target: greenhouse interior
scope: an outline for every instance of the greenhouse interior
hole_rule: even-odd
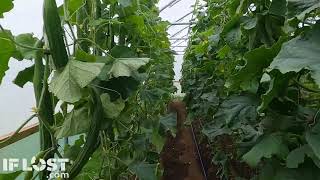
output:
[[[320,180],[320,0],[0,0],[0,180],[198,180]]]

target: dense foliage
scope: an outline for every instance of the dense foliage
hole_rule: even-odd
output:
[[[206,0],[204,5],[198,8],[196,22],[192,30],[191,39],[186,53],[183,68],[183,91],[187,93],[186,99],[191,116],[203,119],[204,123],[203,134],[210,140],[214,155],[213,162],[221,167],[220,175],[222,179],[246,178],[275,180],[286,179],[320,179],[320,141],[319,90],[320,82],[320,29],[319,12],[320,2],[316,0],[217,0]],[[251,178],[243,174],[232,162],[244,162],[251,167]],[[224,145],[218,145],[222,138]]]
[[[34,85],[37,105],[34,111],[40,122],[41,146],[42,153],[36,157],[49,158],[55,155],[68,158],[75,161],[67,167],[71,179],[136,179],[156,179],[161,173],[159,166],[159,155],[164,142],[163,135],[165,126],[161,126],[160,117],[166,109],[165,105],[175,90],[172,83],[173,77],[173,57],[166,31],[169,24],[159,19],[159,12],[156,6],[157,0],[65,0],[63,5],[57,7],[55,0],[44,0],[44,35],[43,39],[38,39],[31,34],[12,35],[10,31],[1,27],[0,36],[0,81],[8,69],[8,61],[12,57],[20,61],[24,60],[34,62],[33,66],[27,68],[19,73],[14,83],[21,87],[31,81]],[[3,13],[10,11],[13,7],[12,0],[0,0],[0,18],[3,18]],[[37,175],[36,173],[26,173],[26,179],[31,179]],[[6,179],[20,173],[1,175]],[[46,179],[47,172],[39,174],[41,179]],[[63,139],[70,142],[64,144]]]

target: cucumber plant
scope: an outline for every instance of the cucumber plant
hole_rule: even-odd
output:
[[[159,165],[159,157],[164,141],[164,134],[160,124],[160,117],[165,111],[166,105],[175,89],[172,82],[174,74],[173,69],[173,56],[166,30],[169,24],[159,19],[159,12],[156,6],[157,1],[141,0],[136,1],[126,0],[65,0],[59,7],[54,0],[44,0],[43,13],[44,27],[43,38],[39,39],[30,34],[12,35],[10,31],[1,26],[0,37],[0,81],[8,69],[8,62],[10,58],[32,61],[34,65],[18,73],[14,83],[21,87],[29,82],[33,83],[37,105],[34,109],[34,114],[28,121],[36,116],[39,120],[41,147],[41,152],[46,152],[45,158],[57,157],[68,158],[72,161],[67,166],[68,179],[121,179],[125,178],[156,179],[161,175],[161,169]],[[13,174],[2,174],[1,177],[12,177],[21,174],[25,175],[25,179],[46,178],[51,172],[41,172],[39,175],[35,172],[26,173],[18,171]],[[13,8],[12,0],[0,1],[0,18]],[[76,139],[74,143],[70,141]]]
[[[203,135],[209,138],[214,157],[213,161],[221,167],[220,175],[221,179],[296,179],[319,179],[319,135],[319,72],[320,27],[319,16],[319,1],[274,0],[206,0],[205,5],[198,8],[196,25],[192,29],[192,36],[184,57],[183,72],[183,91],[187,94],[186,99],[191,115],[204,119]]]

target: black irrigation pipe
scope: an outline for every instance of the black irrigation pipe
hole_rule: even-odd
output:
[[[198,142],[197,142],[193,127],[192,123],[190,126],[191,128],[193,139],[194,143],[196,146],[198,157],[200,161],[201,167],[205,180],[209,180],[207,178],[207,174],[205,170],[204,164],[203,163],[201,154],[199,149]]]

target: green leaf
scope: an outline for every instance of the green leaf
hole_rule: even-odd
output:
[[[84,0],[69,0],[64,2],[68,2],[68,6],[67,4],[68,10],[68,14],[71,21],[72,19],[72,22],[75,22],[76,20],[76,11],[80,9],[84,4]],[[59,13],[60,16],[64,16],[64,8],[62,4],[58,9]]]
[[[227,41],[230,46],[236,46],[240,41],[242,33],[241,31],[240,24],[240,16],[239,14],[235,14],[231,19],[224,27],[221,34],[222,34],[223,37],[225,37],[226,43]]]
[[[174,137],[176,136],[177,128],[177,114],[175,113],[171,113],[169,114],[168,114],[164,116],[160,117],[160,123],[167,133],[168,130]]]
[[[69,14],[75,16],[75,14],[74,14],[81,6],[85,4],[84,0],[70,0],[65,2],[68,2],[68,6]]]
[[[320,63],[319,59],[320,55],[320,23],[317,23],[312,30],[308,32],[305,36],[301,35],[283,44],[281,51],[279,53],[269,67],[269,71],[274,69],[278,69],[283,74],[290,72],[299,72],[304,69],[311,70],[311,76],[320,87]]]
[[[96,62],[96,56],[89,54],[79,49],[77,51],[76,49],[75,58],[78,60],[88,62]]]
[[[126,100],[129,97],[134,93],[135,93],[138,88],[138,87],[140,84],[141,83],[134,78],[132,77],[121,77],[117,78],[112,78],[110,79],[106,82],[104,82],[104,86],[102,86],[106,88],[113,89],[107,93],[110,95],[111,99],[115,99],[119,98],[119,95],[121,95],[122,99]],[[115,91],[112,91],[113,90]]]
[[[158,152],[160,154],[162,150],[166,140],[165,137],[160,135],[158,131],[154,130],[153,131],[152,137],[151,141],[154,146],[155,146],[156,150],[156,152]]]
[[[289,168],[298,168],[299,166],[299,164],[303,163],[305,159],[305,156],[307,156],[311,158],[318,167],[319,167],[320,163],[319,165],[320,160],[316,157],[309,145],[305,145],[298,148],[297,148],[290,152],[286,160],[286,166]]]
[[[225,45],[225,46],[218,50],[217,53],[217,58],[222,59],[224,59],[228,54],[231,50],[231,48],[227,45]]]
[[[76,102],[82,98],[81,89],[85,87],[93,80],[99,75],[104,65],[103,63],[90,63],[73,60],[70,60],[67,65],[62,72],[55,72],[55,76],[49,86],[49,90],[57,96],[61,100],[67,102],[72,103]]]
[[[244,29],[249,30],[250,30],[256,27],[258,22],[258,18],[256,17],[252,17],[254,18],[245,18],[243,23],[241,24]]]
[[[244,59],[247,63],[242,67],[241,68],[238,73],[227,80],[226,87],[230,87],[239,86],[244,90],[248,90],[251,92],[256,92],[257,90],[260,79],[263,73],[264,68],[267,68],[270,64],[275,56],[277,55],[280,50],[282,44],[285,40],[284,38],[280,38],[279,41],[270,48],[266,47],[267,46],[262,46],[246,53],[245,52]]]
[[[80,152],[85,142],[85,140],[84,135],[80,135],[79,139],[76,140],[73,145],[66,144],[64,147],[64,153],[63,157],[66,158],[67,158],[73,161],[76,160],[77,156]]]
[[[298,168],[299,164],[303,163],[304,162],[305,154],[306,154],[308,150],[309,151],[311,150],[309,146],[305,145],[305,146],[300,147],[296,149],[295,149],[289,153],[289,154],[286,161],[286,166],[289,168]]]
[[[109,72],[109,74],[113,77],[119,77],[124,76],[128,77],[133,76],[140,67],[145,65],[151,60],[148,58],[119,58],[115,60],[111,69]]]
[[[316,9],[320,7],[320,1],[318,0],[288,0],[288,14],[289,18],[297,17],[299,20],[303,20],[303,19],[306,15],[307,14]]]
[[[230,21],[227,22],[223,29],[222,34],[225,35],[233,29],[237,29],[239,27],[240,23],[240,17],[242,17],[238,14],[237,14],[233,16]]]
[[[101,179],[101,177],[98,177],[100,172],[101,172],[101,165],[103,161],[103,157],[105,157],[104,150],[103,152],[102,148],[97,149],[94,153],[90,158],[90,159],[85,165],[78,176],[74,179],[77,180],[84,180]],[[113,169],[113,166],[108,165],[106,168],[108,174],[109,169],[111,171],[110,173],[113,173],[117,170]],[[107,174],[106,177],[109,177]],[[111,177],[112,174],[110,174]]]
[[[240,26],[238,27],[233,29],[228,32],[225,37],[226,41],[231,46],[236,46],[241,40],[241,36],[242,34]]]
[[[291,77],[290,75],[284,76],[280,73],[277,71],[275,72],[274,72],[270,83],[269,88],[267,92],[261,96],[262,102],[258,108],[258,112],[262,112],[263,111],[267,108],[269,104],[274,98],[279,96],[286,88],[288,84]]]
[[[222,126],[215,123],[210,123],[206,124],[202,130],[202,133],[208,137],[210,141],[214,142],[215,138],[221,135],[225,135],[226,134],[231,135],[232,133],[232,132],[229,128],[225,127],[222,127]]]
[[[33,34],[21,34],[15,37],[15,41],[20,44],[23,45],[31,47],[35,47],[38,40],[36,37],[33,37]],[[17,50],[19,50],[24,59],[27,59],[31,60],[36,58],[36,56],[37,50],[33,50],[25,48],[23,48],[19,46],[17,46]]]
[[[260,161],[263,157],[267,158],[271,158],[273,156],[271,155],[276,155],[280,158],[285,158],[289,152],[288,147],[283,143],[282,136],[278,134],[274,133],[264,137],[260,142],[256,144],[253,148],[242,157],[245,162],[254,167],[257,166]]]
[[[105,93],[100,96],[102,104],[106,117],[113,119],[118,117],[121,113],[125,107],[125,102],[122,98],[118,98],[116,101],[112,102],[111,101],[109,94]]]
[[[8,12],[12,9],[13,9],[14,5],[12,1],[13,0],[1,0],[0,3],[0,18],[3,18],[3,13]]]
[[[240,121],[253,121],[257,118],[257,114],[256,109],[258,105],[259,102],[257,97],[253,95],[247,95],[237,96],[235,95],[230,97],[222,103],[220,107],[218,112],[214,115],[214,118],[217,123],[225,124],[236,123]]]
[[[157,180],[157,171],[156,173],[157,168],[157,164],[149,164],[145,162],[135,162],[129,165],[129,170],[131,171],[138,176],[139,180]]]
[[[12,41],[10,41],[7,35],[8,35],[8,32],[6,32],[0,31],[0,85],[1,83],[6,71],[9,69],[8,64],[10,57],[12,57],[14,54],[16,50],[16,48]]]
[[[56,137],[59,139],[64,138],[62,137],[67,137],[83,133],[87,132],[89,128],[90,124],[89,111],[87,107],[85,106],[84,106],[79,109],[75,109],[71,112],[67,114],[62,126],[56,133]]]
[[[316,167],[311,164],[304,164],[302,167],[293,169],[285,168],[279,163],[277,162],[272,161],[271,163],[268,163],[261,168],[261,172],[259,176],[258,180],[319,180],[320,176],[319,172],[317,167]]]
[[[110,53],[113,57],[118,58],[129,58],[136,57],[136,53],[130,48],[126,46],[115,46],[111,49]]]
[[[281,16],[285,17],[287,10],[287,0],[274,0],[276,1],[272,1],[269,9],[269,13],[274,15]]]
[[[317,124],[315,127],[310,130],[307,131],[305,137],[307,142],[317,157],[320,159],[320,140],[319,142],[320,135],[320,131],[316,128],[318,128]]]
[[[16,172],[5,174],[0,174],[0,180],[13,180],[17,178],[23,171],[16,171]]]
[[[23,69],[25,70],[20,71],[16,77],[13,82],[20,87],[23,88],[24,86],[27,82],[31,82],[32,84],[33,80],[34,70],[34,64],[33,66]]]
[[[127,22],[129,26],[130,25],[134,27],[134,29],[136,29],[140,31],[141,32],[143,32],[145,26],[144,19],[142,16],[132,15],[126,18],[126,24]]]
[[[132,5],[132,0],[118,0],[119,4],[123,6],[123,7],[127,7]]]
[[[220,40],[220,34],[216,34],[209,36],[208,39],[209,42],[212,47],[217,47]]]
[[[163,95],[167,93],[167,92],[162,89],[158,88],[154,88],[150,90],[145,89],[141,90],[140,93],[141,100],[151,103],[153,103],[159,100]]]

